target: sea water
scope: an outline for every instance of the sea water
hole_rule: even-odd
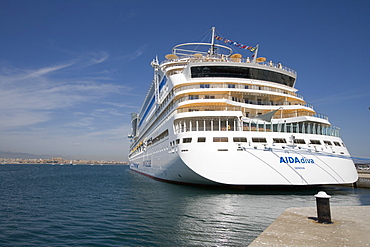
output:
[[[283,191],[248,191],[193,187],[160,182],[131,171],[127,166],[55,165],[20,165],[0,165],[0,246],[7,246],[246,246],[250,243],[288,207],[315,207],[315,195],[318,189]],[[329,203],[333,206],[370,205],[370,190],[345,187],[321,187],[332,197]]]

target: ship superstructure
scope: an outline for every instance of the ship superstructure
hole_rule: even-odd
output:
[[[229,46],[214,43],[223,38],[217,37],[213,31],[211,43],[186,43],[175,46],[170,54],[166,55],[166,60],[160,62],[156,58],[151,64],[154,70],[154,77],[139,113],[132,114],[132,132],[129,136],[131,143],[129,157],[131,169],[148,176],[162,180],[188,184],[231,185],[310,185],[354,183],[357,179],[357,172],[349,153],[339,135],[339,129],[331,125],[327,116],[315,112],[312,105],[306,103],[295,87],[297,73],[292,69],[257,56],[258,47],[244,47],[254,52],[254,56],[250,58],[234,52]]]

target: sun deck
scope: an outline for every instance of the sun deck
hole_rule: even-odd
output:
[[[281,70],[286,71],[295,75],[297,75],[296,71],[286,66],[284,66],[280,63],[275,63],[272,61],[257,62],[253,62],[249,57],[236,59],[231,57],[227,57],[222,55],[210,55],[194,57],[195,56],[179,56],[175,55],[175,56],[170,57],[170,59],[163,60],[159,65],[163,68],[169,70],[169,68],[174,69],[175,66],[180,69],[189,63],[207,63],[211,62],[218,63],[220,62],[231,63],[249,64],[254,63],[255,66],[262,68],[273,68]]]

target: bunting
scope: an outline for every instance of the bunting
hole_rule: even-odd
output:
[[[247,46],[235,41],[224,38],[219,36],[215,36],[215,39],[221,41],[222,41],[226,44],[233,45],[241,49],[250,50],[251,52],[255,52],[257,48],[252,46]]]

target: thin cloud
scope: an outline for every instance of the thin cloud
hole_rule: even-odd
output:
[[[346,91],[346,92],[329,95],[319,99],[314,99],[310,101],[311,104],[318,105],[331,104],[335,104],[350,100],[357,99],[370,96],[370,92],[366,89],[361,93],[350,92]]]
[[[74,54],[74,59],[34,69],[14,67],[9,65],[0,67],[0,150],[8,150],[32,153],[49,153],[49,154],[62,152],[66,155],[70,155],[78,157],[97,155],[103,148],[113,155],[122,152],[122,149],[128,149],[127,136],[130,131],[129,114],[132,109],[137,109],[137,106],[132,106],[131,101],[134,97],[133,89],[122,82],[122,76],[118,71],[122,69],[122,64],[133,60],[142,55],[146,47],[142,47],[125,56],[117,56],[113,58],[106,51],[100,51],[83,54]]]
[[[114,126],[100,130],[91,130],[84,132],[68,129],[62,129],[58,127],[52,126],[46,129],[42,128],[32,128],[31,131],[27,131],[3,132],[1,135],[0,150],[8,150],[15,151],[19,150],[25,152],[39,154],[58,154],[67,155],[81,159],[95,155],[99,156],[102,152],[103,148],[107,156],[111,157],[119,155],[121,160],[127,158],[122,154],[122,150],[128,150],[127,133],[130,133],[130,126],[128,125]]]
[[[131,9],[129,13],[125,15],[122,15],[123,22],[127,21],[128,20],[136,17],[137,15],[137,13],[133,10]]]
[[[5,84],[18,86],[17,85],[13,83],[20,83],[23,81],[28,81],[26,80],[41,78],[53,72],[56,72],[62,69],[72,66],[75,62],[69,62],[65,64],[64,64],[47,67],[40,68],[35,70],[29,70],[17,68],[2,68],[0,72],[0,85],[5,85]]]
[[[129,126],[125,126],[127,127],[122,127],[114,128],[103,130],[95,131],[91,132],[86,135],[88,137],[101,137],[105,139],[113,140],[127,138],[127,134],[125,133],[129,133],[130,129]]]
[[[110,56],[109,55],[106,51],[96,51],[92,52],[81,55],[80,60],[80,67],[88,67],[100,64],[107,61],[108,60]]]
[[[26,79],[34,77],[39,77],[44,76],[52,72],[55,72],[62,69],[72,66],[74,64],[73,62],[71,63],[65,64],[51,67],[47,67],[43,68],[33,71],[32,71],[25,75],[25,77],[20,79]]]
[[[46,112],[32,112],[24,110],[12,110],[14,111],[1,112],[0,115],[1,120],[0,121],[0,128],[3,129],[28,126],[33,125],[47,121],[51,118],[50,113]]]
[[[82,117],[84,118],[79,118],[77,119],[78,121],[71,122],[65,125],[65,127],[80,128],[88,128],[93,129],[92,126],[94,126],[94,120],[96,120],[92,117]]]
[[[127,54],[123,56],[117,58],[117,59],[122,61],[126,63],[127,62],[133,61],[134,60],[141,56],[143,53],[144,55],[145,48],[146,50],[147,45],[146,44],[141,46],[138,49],[129,54]]]
[[[104,104],[114,106],[120,108],[129,108],[136,109],[139,107],[126,104],[113,102],[101,102]]]
[[[101,99],[113,94],[122,93],[132,90],[125,86],[112,83],[108,83],[104,80],[95,78],[87,72],[79,76],[78,75],[68,76],[68,71],[74,70],[85,62],[69,62],[59,65],[45,67],[34,70],[10,69],[4,69],[0,71],[0,109],[1,113],[0,128],[16,128],[45,122],[51,119],[53,114],[59,110],[69,108],[83,103],[92,102],[97,102]],[[103,54],[95,59],[95,64],[102,63],[108,59],[109,54]],[[87,81],[86,76],[90,77]]]

